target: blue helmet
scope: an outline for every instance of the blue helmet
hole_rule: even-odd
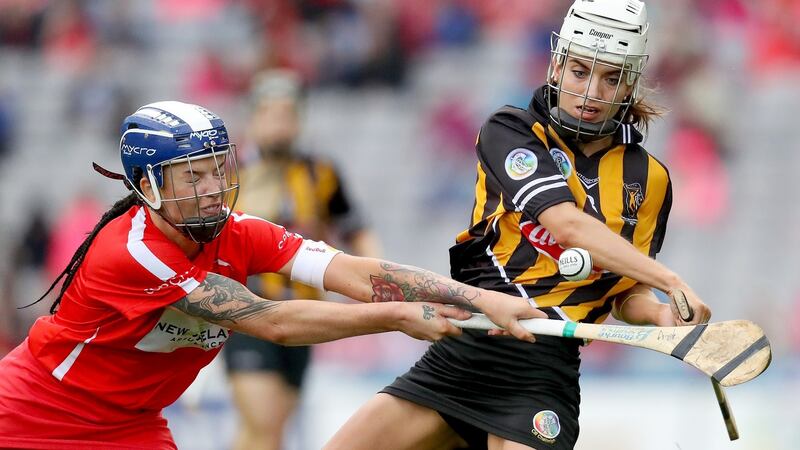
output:
[[[120,153],[125,179],[142,200],[185,234],[197,242],[208,242],[219,234],[228,218],[238,193],[238,174],[236,168],[235,144],[231,144],[223,119],[201,106],[174,101],[162,101],[144,105],[123,121],[121,128]],[[165,198],[161,190],[164,186],[164,168],[173,164],[188,163],[191,170],[191,161],[212,157],[224,163],[227,176],[223,177],[218,191],[202,195],[195,192],[194,199],[197,203],[197,216],[167,217],[161,207],[164,201],[187,201],[193,198]],[[211,217],[200,214],[200,198],[205,196],[223,196],[219,213]],[[154,199],[149,198],[141,191],[140,180],[146,176],[153,188]]]

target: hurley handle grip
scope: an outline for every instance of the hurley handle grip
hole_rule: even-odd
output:
[[[732,441],[737,440],[739,436],[738,428],[729,402],[722,386],[712,376],[711,380],[712,384],[724,421],[729,438]]]
[[[684,293],[680,289],[676,289],[671,293],[671,297],[677,309],[682,320],[686,322],[690,322],[694,317],[694,312],[692,308],[689,304]]]

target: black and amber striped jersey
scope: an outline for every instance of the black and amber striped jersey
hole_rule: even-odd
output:
[[[363,223],[357,211],[347,197],[341,178],[333,165],[327,161],[305,155],[293,154],[286,160],[278,162],[261,160],[243,169],[240,176],[241,186],[237,209],[282,225],[289,230],[301,234],[305,239],[322,240],[337,246],[337,238],[346,240],[363,229]],[[321,292],[311,287],[290,280],[279,274],[270,273],[251,277],[248,281],[248,287],[258,294],[270,299],[277,300],[297,298],[316,299],[321,297]]]
[[[582,210],[603,222],[614,232],[625,238],[644,254],[655,257],[661,246],[671,205],[671,186],[668,172],[665,166],[639,146],[643,136],[631,125],[621,125],[613,138],[613,146],[588,157],[578,150],[574,142],[563,140],[550,125],[544,99],[545,89],[540,87],[526,110],[507,106],[495,112],[482,127],[476,145],[478,159],[474,206],[469,228],[458,235],[450,253],[452,277],[465,283],[528,298],[551,317],[586,322],[602,322],[610,311],[613,297],[635,285],[636,281],[606,271],[594,270],[587,280],[570,282],[559,274],[557,259],[563,249],[537,220],[540,213],[549,207],[564,202],[573,202]]]

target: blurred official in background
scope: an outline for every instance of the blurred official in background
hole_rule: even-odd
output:
[[[248,132],[252,145],[256,147],[251,153],[252,163],[245,167],[241,175],[242,190],[239,206],[245,212],[278,223],[309,238],[326,241],[362,256],[378,256],[379,251],[376,239],[366,227],[346,194],[340,177],[333,165],[321,158],[298,151],[297,142],[301,129],[301,112],[304,94],[302,82],[297,74],[288,70],[273,69],[259,73],[254,78],[250,97],[252,113]],[[310,358],[310,347],[286,347],[242,334],[236,334],[226,343],[225,352],[235,404],[241,417],[234,449],[280,449],[285,425],[297,406],[299,394]],[[250,277],[247,285],[259,295],[275,300],[298,298],[320,299],[322,292],[278,274],[269,273]]]

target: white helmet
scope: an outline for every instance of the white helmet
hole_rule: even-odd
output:
[[[581,137],[602,136],[613,134],[620,124],[619,120],[625,117],[628,109],[636,100],[640,75],[647,61],[646,45],[649,26],[645,4],[638,0],[576,0],[567,13],[559,33],[554,32],[551,41],[551,58],[548,73],[548,108],[555,124]],[[620,105],[619,112],[615,117],[606,117],[601,124],[585,123],[570,116],[555,105],[549,104],[560,91],[560,80],[555,80],[555,68],[566,61],[567,55],[587,62],[593,71],[597,64],[610,65],[621,68],[620,85],[623,80],[631,89],[631,94],[621,102],[610,101],[589,97],[587,92],[580,93],[563,91],[584,98],[584,102],[589,100],[612,105]]]

